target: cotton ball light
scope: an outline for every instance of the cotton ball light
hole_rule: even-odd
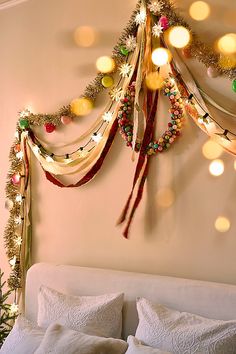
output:
[[[198,21],[202,21],[206,19],[210,14],[210,8],[209,4],[204,1],[196,1],[192,3],[189,9],[190,16],[195,20]]]
[[[224,164],[222,160],[218,159],[214,160],[210,163],[209,169],[209,172],[214,176],[219,176],[223,174],[224,172]]]
[[[78,98],[73,100],[70,105],[71,111],[71,112],[77,116],[83,116],[87,115],[92,111],[93,107],[93,103],[91,99],[84,97],[82,98]]]
[[[113,71],[114,71],[115,67],[115,63],[114,59],[109,56],[102,56],[98,58],[96,62],[96,66],[99,72],[100,71],[102,73],[109,73]]]
[[[220,216],[216,219],[215,224],[215,229],[218,231],[223,233],[228,231],[230,229],[231,223],[230,225],[230,220],[227,218],[223,216]]]
[[[146,85],[150,90],[154,91],[161,88],[163,85],[163,81],[164,81],[162,77],[160,76],[158,72],[152,72],[147,75],[145,80],[146,84]]]

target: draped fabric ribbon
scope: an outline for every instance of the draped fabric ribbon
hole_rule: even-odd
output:
[[[199,124],[198,119],[199,115],[206,113],[209,114],[209,110],[205,103],[200,91],[197,86],[194,79],[183,61],[180,57],[178,53],[175,49],[171,47],[173,58],[172,70],[177,80],[177,86],[179,87],[180,91],[184,89],[187,97],[192,93],[197,101],[194,105],[188,104],[185,103],[185,108],[188,113],[191,117],[197,126],[202,130],[209,136],[214,138],[226,151],[236,155],[236,140],[229,141],[225,139],[223,139],[216,135],[219,131],[219,128],[215,122],[211,120],[209,124]]]
[[[137,164],[134,177],[132,189],[126,204],[120,217],[117,223],[119,225],[123,223],[126,219],[130,208],[130,206],[136,186],[137,186],[137,194],[130,212],[126,226],[123,235],[126,238],[128,238],[130,226],[136,210],[141,200],[143,193],[144,186],[148,173],[148,169],[149,157],[146,152],[146,148],[152,139],[153,135],[153,131],[156,113],[157,109],[158,97],[159,91],[155,91],[154,98],[152,98],[152,93],[150,92],[147,93],[147,98],[146,103],[147,107],[146,126],[144,136],[141,147]]]

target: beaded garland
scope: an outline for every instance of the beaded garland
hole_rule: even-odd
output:
[[[169,111],[171,115],[171,120],[172,121],[168,122],[168,127],[159,139],[154,141],[150,142],[146,149],[146,153],[149,155],[153,155],[162,152],[166,150],[173,144],[176,139],[180,134],[182,126],[183,119],[183,106],[182,99],[174,82],[169,78],[164,81],[163,90],[164,95],[168,97],[171,105]],[[117,119],[118,119],[119,131],[123,139],[126,141],[126,146],[132,147],[133,133],[132,109],[134,103],[135,89],[135,81],[128,88],[122,100],[121,99],[121,104]],[[137,152],[140,150],[141,144],[136,142],[135,151]]]

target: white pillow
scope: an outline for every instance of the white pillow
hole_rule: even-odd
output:
[[[38,347],[42,340],[45,333],[45,331],[22,316],[19,316],[13,328],[1,347],[0,352],[2,354],[33,354]]]
[[[41,286],[38,297],[38,324],[40,327],[47,328],[51,323],[56,322],[69,328],[92,335],[106,337],[121,338],[122,316],[122,311],[124,294],[113,294],[97,296],[78,296],[66,295],[44,286]]]
[[[92,336],[79,332],[69,329],[58,324],[51,324],[48,328],[42,341],[40,345],[34,354],[89,354],[124,354],[127,348],[127,344],[125,341],[117,339]]]
[[[154,347],[173,352],[176,354],[190,353],[219,354],[231,354],[236,353],[236,321],[226,321],[209,319],[193,314],[173,310],[161,305],[155,305],[143,298],[137,299],[137,307],[139,318],[139,322],[135,336],[145,344]]]
[[[143,345],[138,339],[132,336],[129,336],[127,340],[129,346],[127,351],[126,354],[170,354],[169,352],[163,351],[156,348],[151,348],[153,347]]]

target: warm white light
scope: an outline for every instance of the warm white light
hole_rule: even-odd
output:
[[[16,264],[16,256],[13,257],[13,258],[9,260],[9,263],[12,269],[14,269]]]
[[[99,57],[96,62],[96,66],[99,71],[103,73],[108,73],[112,72],[115,68],[115,64],[114,59],[108,56],[101,56],[103,57]]]
[[[80,97],[82,98],[77,98],[73,100],[72,101],[70,104],[71,112],[78,116],[85,116],[91,113],[91,112],[93,108],[93,103],[91,99],[84,97]]]
[[[209,168],[209,172],[214,176],[219,176],[223,174],[224,170],[224,164],[222,160],[218,159],[216,160],[214,160],[210,163]]]
[[[228,54],[232,54],[236,53],[236,33],[229,33],[223,36],[219,39],[217,44],[219,51],[226,55]]]
[[[15,199],[16,201],[17,202],[21,204],[23,199],[21,194],[17,194]]]
[[[105,112],[102,117],[105,122],[111,122],[113,117],[113,113],[111,112]]]
[[[164,83],[164,79],[160,75],[158,72],[150,72],[146,77],[145,81],[147,86],[149,89],[154,91],[162,87]]]
[[[169,40],[172,46],[176,47],[177,48],[183,48],[189,44],[191,37],[190,38],[190,33],[188,29],[182,26],[176,26],[172,28],[171,27],[169,34]]]
[[[175,194],[173,190],[169,188],[163,188],[158,191],[156,199],[159,206],[163,208],[167,208],[171,206],[174,202],[175,198]]]
[[[16,157],[19,159],[23,159],[24,154],[22,153],[24,152],[20,151],[16,153]]]
[[[215,223],[215,227],[217,231],[222,232],[227,232],[230,228],[230,220],[227,218],[223,216],[220,216],[216,219]]]
[[[221,156],[223,152],[223,148],[218,144],[214,141],[212,140],[208,140],[203,146],[202,148],[202,152],[204,156],[208,159],[213,160],[211,159],[216,159]]]
[[[32,149],[35,154],[37,154],[41,151],[40,150],[39,146],[35,145],[34,145]]]
[[[210,6],[204,1],[196,1],[192,3],[189,9],[190,16],[195,20],[199,21],[203,21],[204,20],[209,16],[210,12]]]
[[[92,140],[97,143],[98,143],[102,140],[102,136],[101,133],[94,133],[92,136]]]
[[[96,38],[96,34],[93,28],[89,26],[81,26],[77,28],[76,29],[74,32],[74,39],[76,44],[81,47],[91,47],[94,43]]]
[[[51,156],[47,155],[46,157],[46,161],[50,163],[53,162],[54,162],[54,160]]]
[[[80,148],[79,152],[79,156],[80,158],[84,158],[88,155],[88,151],[86,149],[82,149],[82,151]]]
[[[172,58],[170,53],[167,49],[163,48],[156,48],[152,53],[152,61],[155,65],[160,66],[166,65],[166,64],[170,62]]]

